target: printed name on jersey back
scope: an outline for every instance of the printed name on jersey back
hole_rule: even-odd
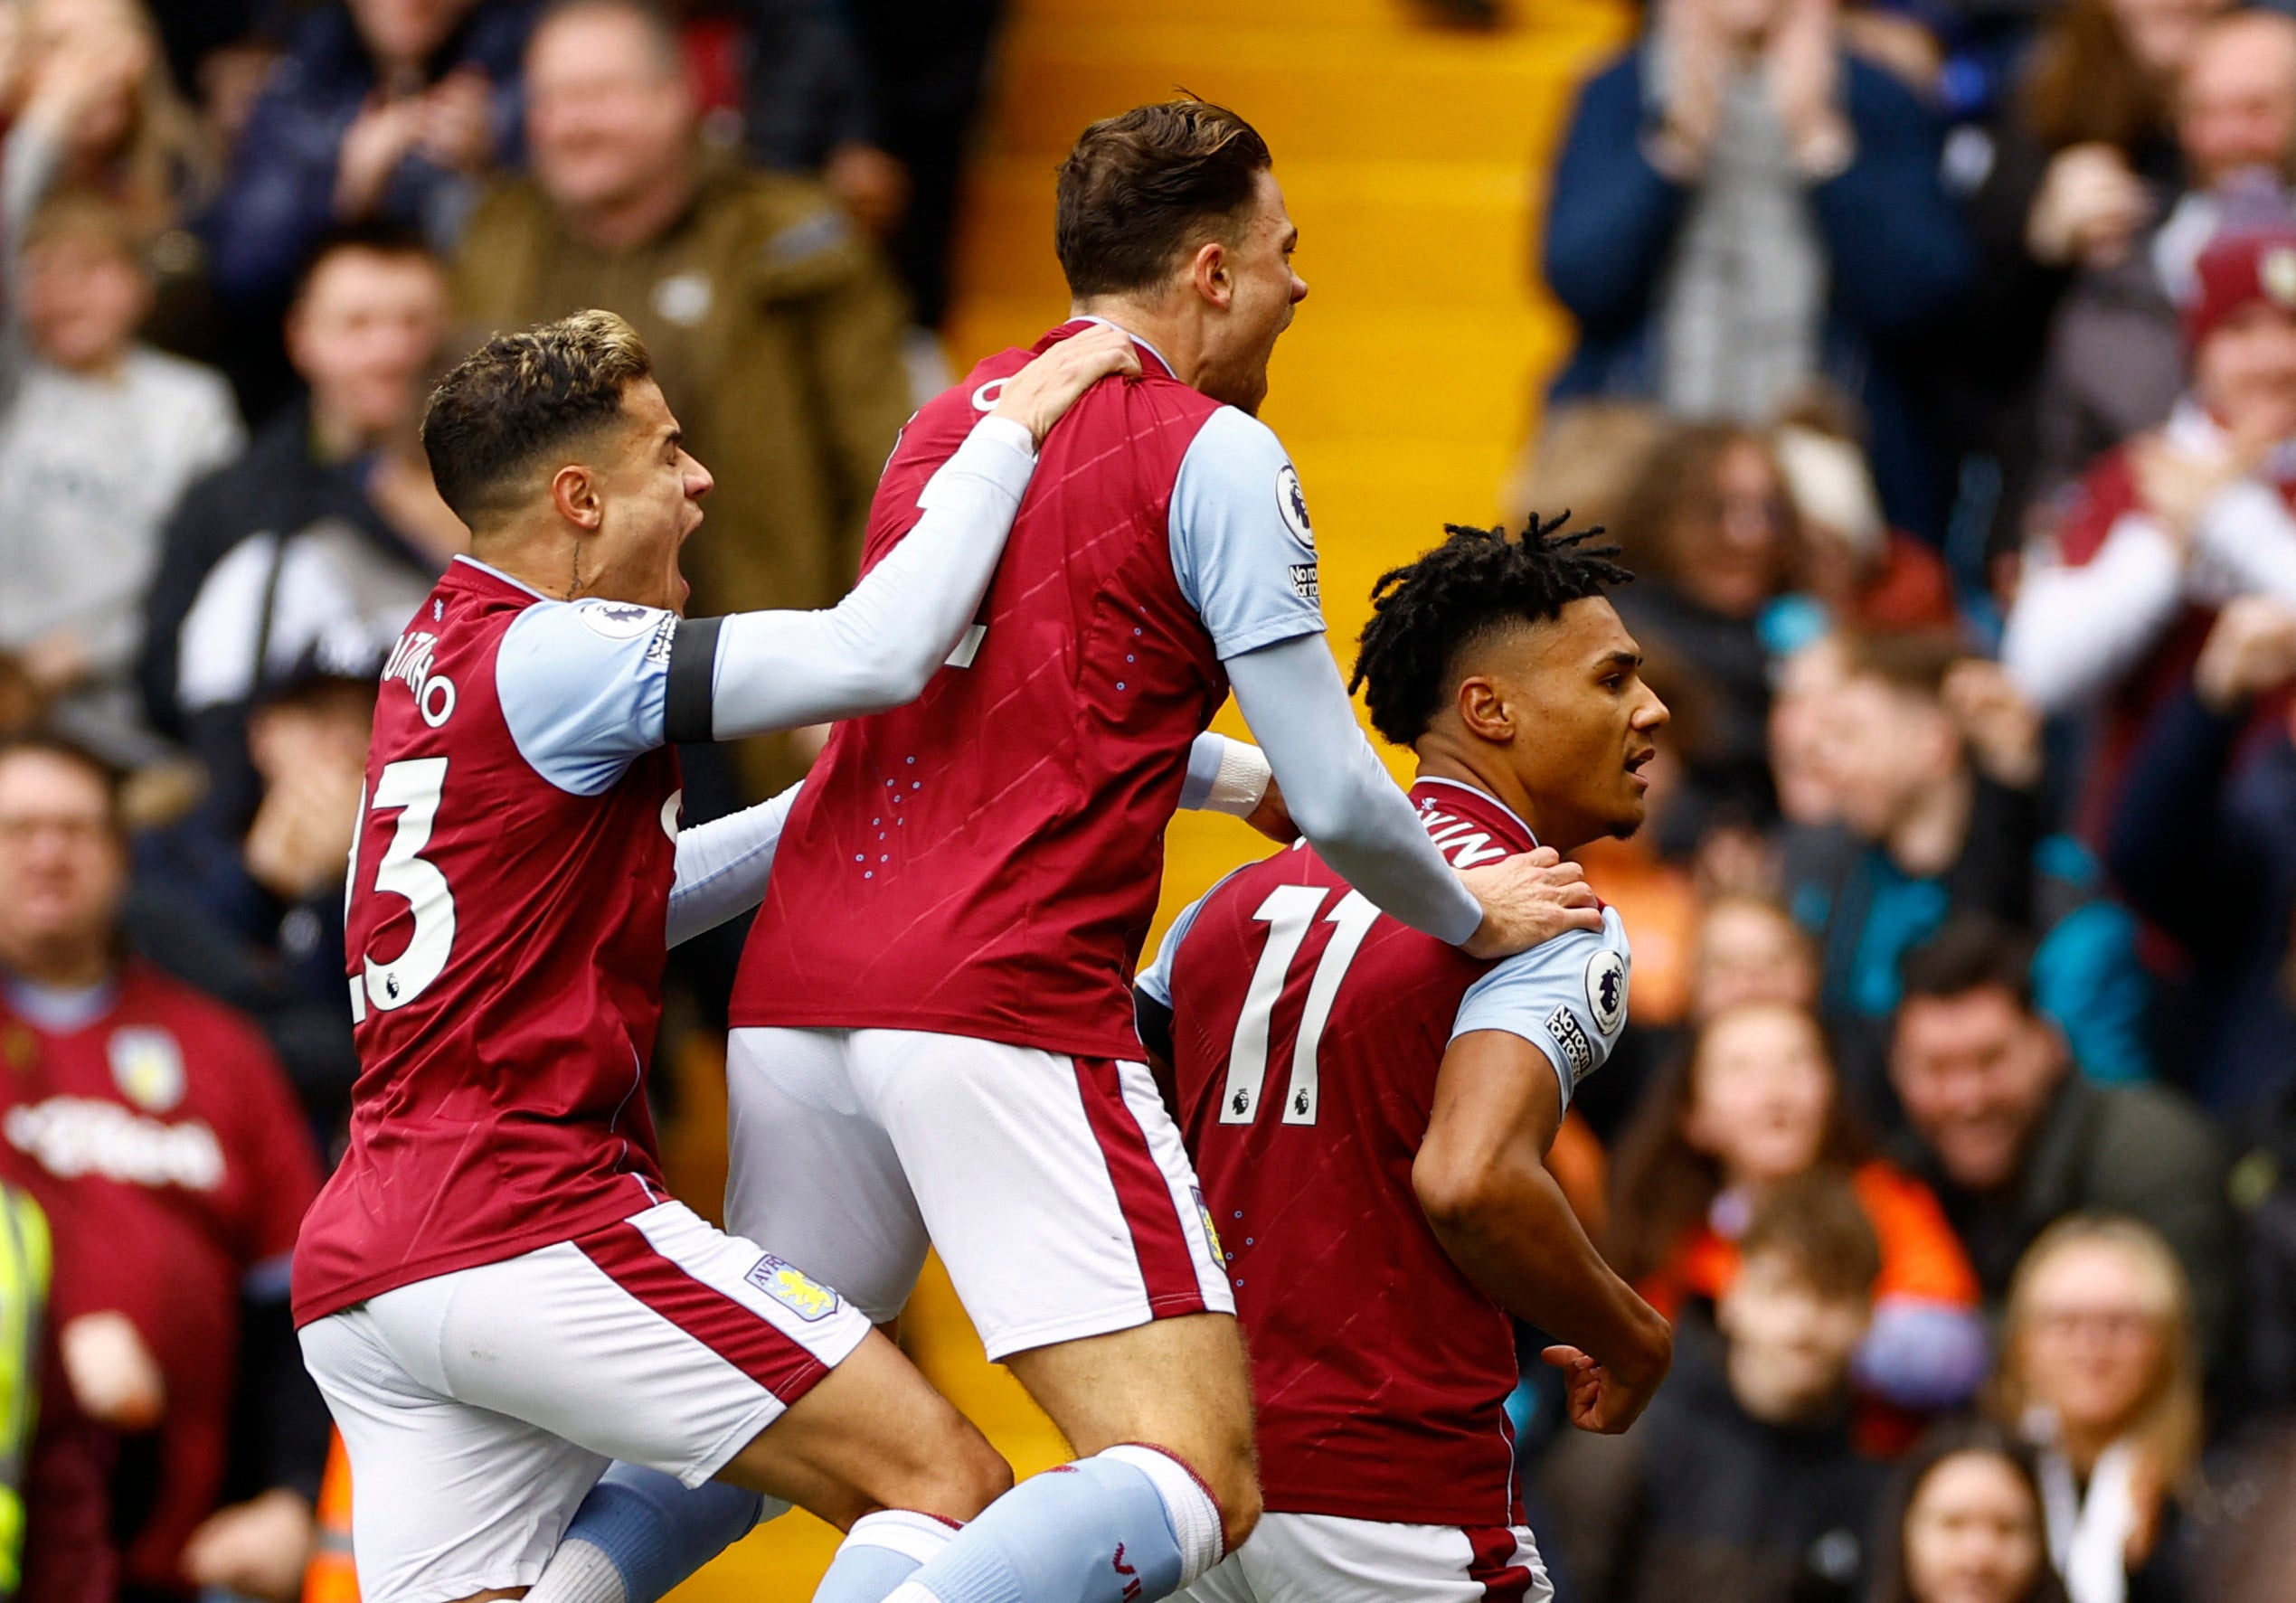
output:
[[[426,724],[434,729],[441,726],[451,717],[456,706],[457,690],[452,679],[432,672],[432,662],[439,639],[439,634],[410,629],[398,637],[380,675],[383,684],[403,683],[413,695],[417,709]]]
[[[1462,870],[1497,862],[1511,854],[1509,847],[1494,842],[1489,833],[1475,823],[1441,811],[1431,799],[1421,798],[1419,805],[1422,823],[1436,847],[1456,869]]]

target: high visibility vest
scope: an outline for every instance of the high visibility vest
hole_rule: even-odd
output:
[[[20,1587],[25,1532],[25,1480],[37,1426],[41,1380],[40,1367],[52,1275],[52,1241],[44,1213],[28,1193],[0,1184],[0,1596],[13,1596]]]
[[[352,1487],[348,1458],[339,1434],[330,1429],[329,1449],[316,1511],[317,1542],[305,1577],[301,1603],[359,1603],[360,1596],[353,1554],[351,1530]]]

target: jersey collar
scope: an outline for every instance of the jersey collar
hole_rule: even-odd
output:
[[[1498,861],[1499,856],[1532,849],[1539,844],[1529,825],[1497,797],[1468,783],[1445,778],[1422,776],[1414,782],[1410,793],[1440,850],[1459,867],[1469,867]]]
[[[1167,376],[1176,376],[1176,369],[1161,351],[1149,341],[1110,319],[1095,315],[1088,315],[1069,320],[1072,323],[1094,324],[1116,328],[1124,333],[1150,355],[1162,366]]]
[[[458,553],[452,560],[454,563],[464,564],[497,581],[540,600],[550,600],[553,599],[495,567],[471,556]]]

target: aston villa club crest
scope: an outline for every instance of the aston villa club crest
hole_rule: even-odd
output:
[[[172,1033],[157,1027],[126,1026],[113,1032],[107,1044],[107,1054],[116,1086],[136,1106],[150,1113],[166,1112],[180,1101],[186,1087],[182,1052]]]
[[[817,1322],[836,1312],[841,1304],[838,1294],[808,1277],[800,1270],[773,1254],[764,1254],[745,1278],[749,1283],[778,1301],[806,1323]]]

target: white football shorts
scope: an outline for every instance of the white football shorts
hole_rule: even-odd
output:
[[[1469,1527],[1373,1522],[1317,1514],[1269,1513],[1241,1548],[1175,1597],[1186,1603],[1551,1603],[1554,1594],[1529,1531],[1522,1527]]]
[[[732,1165],[727,1200],[729,1227],[824,1275],[875,1322],[894,1318],[908,1300],[930,1244],[937,1249],[991,1359],[1183,1315],[1234,1310],[1210,1217],[1179,1135],[1145,1064],[1067,1056],[968,1037],[918,1032],[751,1027],[732,1031],[729,1050]]]
[[[699,1486],[859,1345],[872,1326],[852,1305],[780,1259],[713,1228],[679,1202],[665,1202],[577,1240],[410,1284],[313,1322],[299,1333],[305,1362],[325,1397],[351,1460],[354,1551],[364,1603],[434,1603],[534,1583],[582,1499],[611,1459],[646,1465]]]

